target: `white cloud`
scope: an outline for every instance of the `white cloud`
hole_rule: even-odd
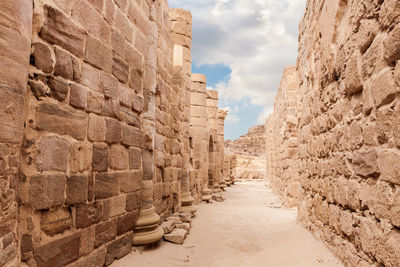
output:
[[[262,106],[264,110],[258,117],[259,123],[264,123],[267,114],[271,113],[275,96],[284,67],[291,64],[295,64],[297,49],[298,23],[304,11],[306,0],[175,0],[169,0],[171,7],[179,7],[191,10],[193,17],[193,42],[192,55],[194,60],[199,64],[224,64],[230,67],[232,71],[230,79],[215,86],[224,102],[229,104],[234,112],[230,120],[235,120],[239,113],[234,108],[234,104],[246,98],[250,99],[250,104]]]

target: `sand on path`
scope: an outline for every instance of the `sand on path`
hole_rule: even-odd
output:
[[[217,267],[256,267],[260,266],[283,267],[343,266],[329,251],[322,242],[318,241],[296,221],[297,209],[288,209],[280,207],[279,202],[269,189],[264,186],[263,182],[252,181],[239,183],[227,189],[223,194],[225,201],[220,203],[215,202],[211,204],[201,204],[193,221],[191,230],[183,245],[177,245],[162,241],[157,247],[143,251],[134,251],[124,258],[113,263],[111,267],[140,267],[145,266],[178,267],[182,266]]]

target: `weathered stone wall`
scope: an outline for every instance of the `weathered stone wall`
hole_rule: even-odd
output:
[[[136,220],[149,211],[158,213],[164,219],[181,208],[180,196],[184,191],[194,195],[199,202],[202,192],[201,187],[208,177],[208,142],[211,132],[216,136],[217,126],[208,132],[207,128],[215,124],[216,117],[208,116],[206,110],[206,90],[204,96],[203,124],[206,130],[200,156],[205,167],[202,177],[191,179],[193,140],[190,124],[192,86],[191,75],[191,13],[181,9],[170,10],[166,1],[135,0],[85,0],[65,1],[59,0],[7,1],[0,2],[0,57],[4,66],[0,70],[0,97],[3,103],[0,109],[0,185],[1,190],[0,229],[0,266],[18,266],[21,260],[30,266],[100,266],[107,265],[129,253],[132,245]],[[218,108],[218,95],[213,93],[213,105]]]
[[[299,195],[299,191],[300,187],[298,169],[298,150],[297,127],[297,104],[298,78],[295,66],[285,67],[279,88],[276,97],[274,105],[274,112],[269,118],[266,124],[267,146],[266,156],[268,169],[266,178],[273,191],[281,195],[285,205],[289,207],[293,207],[297,205],[297,199]]]
[[[1,64],[0,73],[0,185],[0,266],[18,266],[20,261],[20,255],[19,251],[20,243],[18,227],[18,214],[17,191],[19,176],[19,167],[21,146],[23,142],[24,123],[25,101],[27,78],[29,70],[29,58],[31,42],[32,16],[32,2],[27,0],[5,0],[0,2],[0,60]]]
[[[400,5],[398,0],[372,1],[355,0],[351,1],[336,0],[332,1],[308,0],[303,20],[300,25],[299,52],[297,71],[300,77],[299,102],[296,122],[298,126],[298,161],[301,190],[299,202],[299,218],[305,226],[326,242],[333,252],[348,266],[400,266],[399,198],[400,194],[398,165],[400,160],[399,129],[400,104],[399,99],[399,75]],[[281,127],[273,120],[273,115],[267,122],[267,131],[275,137],[267,140],[268,146],[279,147],[282,143],[275,130]],[[280,168],[274,160],[268,160],[268,175],[275,175]],[[275,157],[271,150],[267,157]]]

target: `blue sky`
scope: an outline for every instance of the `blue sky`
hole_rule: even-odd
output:
[[[193,32],[192,55],[193,61],[192,72],[206,74],[209,89],[218,90],[220,98],[219,106],[230,111],[225,124],[225,139],[235,139],[247,132],[249,127],[259,124],[263,124],[268,116],[273,110],[273,104],[276,92],[278,88],[284,66],[295,64],[297,55],[298,24],[304,11],[306,0],[168,0],[171,8],[183,8],[191,11],[193,18]]]

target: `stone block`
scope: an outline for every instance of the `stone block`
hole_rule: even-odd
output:
[[[378,152],[378,162],[379,170],[381,174],[380,178],[381,180],[400,185],[400,154],[398,151],[394,150],[389,150],[385,149]]]
[[[109,164],[108,154],[109,156],[108,146],[105,144],[99,143],[101,144],[94,144],[93,148],[92,167],[93,171],[107,172]]]
[[[138,170],[140,169],[142,165],[141,158],[141,150],[137,148],[129,148],[129,168],[130,170],[134,169]]]
[[[94,203],[82,205],[78,205],[76,208],[76,227],[79,228],[86,228],[94,224],[98,223],[102,219],[103,209],[103,205],[99,202],[94,202]]]
[[[67,169],[69,153],[69,144],[66,140],[59,138],[55,136],[45,136],[41,138],[38,144],[38,149],[39,153],[36,157],[35,164],[39,171],[49,171],[51,170],[66,171]]]
[[[110,40],[113,51],[120,56],[123,57],[125,56],[125,49],[127,45],[127,41],[126,43],[124,36],[116,29],[113,29],[111,35],[111,40]]]
[[[80,255],[81,257],[87,255],[88,255],[92,252],[94,248],[95,236],[95,227],[93,226],[81,230],[81,236]]]
[[[86,36],[85,32],[81,29],[68,18],[60,11],[51,6],[45,5],[44,8],[44,23],[42,28],[39,34],[43,39],[53,44],[59,45],[78,56],[83,56],[83,51],[84,41]]]
[[[69,265],[69,267],[88,267],[86,266],[95,267],[103,267],[105,263],[106,251],[107,253],[106,247],[102,247],[98,249],[97,249],[87,256],[79,259],[79,260]]]
[[[34,255],[36,262],[38,266],[65,266],[79,258],[80,237],[80,233],[75,233],[60,238],[40,246],[34,249]]]
[[[175,222],[170,220],[166,221],[161,224],[161,228],[163,229],[165,234],[168,234],[172,232],[172,231],[175,227]]]
[[[134,91],[130,88],[126,86],[122,85],[120,85],[119,88],[119,100],[120,104],[128,108],[131,108],[132,106],[134,94]]]
[[[110,199],[110,214],[109,212],[110,219],[123,214],[124,212],[125,214],[126,204],[126,195],[121,195]]]
[[[6,88],[0,87],[0,99],[1,103],[7,103],[7,105],[0,105],[0,132],[1,130],[0,138],[0,142],[11,143],[18,143],[22,142],[23,133],[24,127],[23,128],[24,122],[24,111],[25,103],[24,96],[12,92]]]
[[[52,97],[53,97],[59,101],[61,102],[65,100],[67,97],[69,90],[69,84],[65,81],[57,77],[52,77],[52,76],[48,78],[47,84],[50,89]]]
[[[133,99],[133,103],[132,106],[133,110],[139,113],[141,113],[143,110],[143,97],[142,97],[138,95],[134,95]]]
[[[50,73],[52,72],[54,68],[53,66],[54,62],[52,58],[51,51],[49,47],[43,43],[37,42],[36,42],[32,44],[33,50],[32,56],[33,60],[32,64],[37,68],[41,70],[45,73]]]
[[[115,219],[96,225],[95,230],[95,248],[97,248],[104,244],[113,240],[114,240],[117,234],[117,223],[118,221],[119,220]]]
[[[183,229],[181,229],[175,228],[171,233],[167,234],[164,235],[164,239],[169,242],[182,245],[186,237],[187,231]]]
[[[353,160],[352,162],[354,171],[358,174],[365,177],[373,174],[377,172],[378,172],[378,155],[376,150],[374,149],[370,149],[372,150],[360,150],[353,153]]]
[[[72,60],[71,55],[63,50],[57,47],[55,47],[55,54],[56,62],[54,70],[54,75],[63,77],[64,78],[68,80],[73,80],[74,78],[74,72]]]
[[[131,43],[133,38],[133,35],[134,27],[128,19],[125,14],[123,14],[120,10],[116,9],[115,12],[115,27],[120,30],[120,31],[129,43]]]
[[[85,63],[82,63],[81,72],[81,76],[80,80],[81,84],[89,88],[102,94],[104,94],[104,91],[102,87],[101,89],[100,82],[100,75],[98,70],[90,65]]]
[[[128,153],[127,149],[123,146],[121,145],[113,144],[110,149],[110,153],[109,160],[110,168],[116,170],[124,170],[128,169]]]
[[[68,209],[66,208],[60,208],[53,211],[43,211],[41,214],[41,220],[40,222],[42,231],[43,231],[48,235],[53,236],[57,234],[60,234],[69,229],[72,227],[72,217]]]
[[[109,73],[105,72],[100,72],[100,87],[102,91],[103,91],[106,98],[120,99],[119,98],[119,93],[118,84],[118,80],[113,76]]]
[[[143,146],[142,138],[142,134],[140,129],[138,128],[123,124],[122,127],[122,142],[124,145],[137,147],[140,148]]]
[[[66,179],[66,175],[49,174],[47,175],[40,175],[32,176],[30,180],[29,198],[29,202],[32,208],[39,210],[52,208],[53,207],[62,206],[64,202],[64,192]]]
[[[107,266],[111,264],[115,259],[120,259],[130,253],[132,249],[133,238],[133,234],[129,232],[129,234],[114,241],[107,246],[107,253],[106,257],[105,266]]]
[[[88,134],[88,138],[90,141],[97,142],[103,142],[105,141],[106,131],[106,123],[104,119],[104,118],[97,116],[93,114],[89,114]]]
[[[129,80],[129,66],[122,58],[114,56],[113,58],[112,73],[121,83],[127,83]]]
[[[109,143],[120,143],[121,139],[122,131],[121,123],[117,120],[109,118],[106,118],[106,142]]]
[[[142,172],[140,171],[129,171],[131,172],[126,172],[118,174],[119,176],[120,184],[121,188],[121,192],[126,193],[130,193],[138,191],[141,189],[142,183],[141,185],[142,179]]]
[[[130,212],[118,218],[118,223],[117,234],[120,235],[124,234],[130,231],[132,231],[136,223],[138,216],[138,212],[136,211],[132,211],[134,212]]]
[[[140,208],[141,201],[140,192],[135,193],[127,194],[126,205],[126,211],[128,212],[132,211],[137,210]]]
[[[89,35],[86,41],[85,56],[85,61],[91,64],[99,69],[109,72],[113,71],[112,70],[112,62],[113,54],[111,48],[108,47],[103,43],[94,37],[90,35]]]
[[[95,175],[95,199],[103,199],[118,196],[120,192],[119,177],[120,176],[116,174],[104,173],[99,173]]]
[[[36,109],[36,123],[37,129],[57,133],[62,135],[66,134],[71,136],[76,139],[80,140],[84,140],[86,136],[87,122],[87,115],[83,112],[77,111],[70,107],[52,103],[41,102]]]
[[[86,1],[75,0],[72,9],[72,18],[77,22],[82,25],[84,25],[88,32],[92,34],[105,43],[108,43],[111,32],[110,26],[106,22],[102,17],[101,12],[96,11],[95,7]],[[92,0],[92,4],[98,2],[98,7],[103,4],[96,0]]]
[[[376,75],[372,77],[370,81],[367,86],[369,86],[373,96],[375,104],[378,108],[384,105],[391,103],[395,99],[397,92],[396,86],[392,70],[388,69],[384,69]]]
[[[91,90],[88,90],[87,105],[86,111],[91,112],[98,114],[102,114],[103,110],[104,103],[104,99],[103,95]]]
[[[389,62],[394,62],[400,59],[400,25],[396,25],[393,30],[389,32],[387,36],[383,42],[384,49],[385,49],[384,53],[385,59]]]
[[[71,176],[67,177],[66,182],[66,198],[65,203],[68,205],[85,204],[88,198],[88,176],[86,175],[73,175],[75,176]]]
[[[191,95],[191,105],[199,106],[203,106],[206,107],[206,95],[207,94],[203,93],[192,92]]]
[[[82,109],[86,109],[87,103],[87,92],[86,88],[80,85],[75,84],[71,84],[70,89],[70,105],[74,107]]]
[[[93,154],[92,153],[92,144],[84,142],[77,142],[70,145],[70,153],[69,164],[70,172],[73,173],[82,172],[90,169],[90,168],[92,161]]]

